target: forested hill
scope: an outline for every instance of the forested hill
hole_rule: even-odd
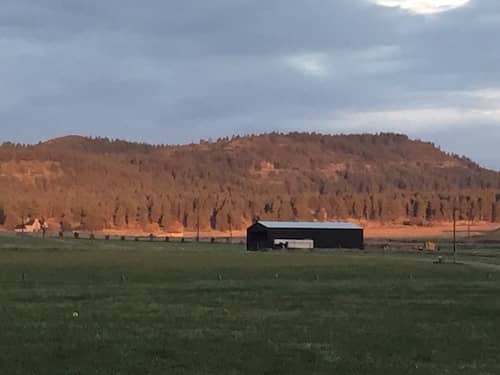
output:
[[[57,223],[63,216],[66,228],[96,230],[106,228],[140,228],[151,232],[162,229],[194,229],[199,221],[201,229],[241,229],[256,219],[311,220],[361,219],[383,221],[403,221],[426,222],[450,220],[455,205],[461,217],[471,216],[477,220],[496,221],[500,219],[500,173],[484,169],[467,159],[444,153],[430,143],[412,140],[405,136],[395,134],[363,135],[273,134],[227,138],[218,141],[179,146],[159,146],[104,139],[95,139],[71,136],[33,145],[20,145],[5,143],[0,146],[0,225],[11,228],[20,223],[22,217],[43,217]]]

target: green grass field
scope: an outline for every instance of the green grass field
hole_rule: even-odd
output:
[[[0,375],[145,374],[396,374],[500,374],[500,271],[471,265],[433,264],[434,257],[418,255],[342,252],[324,253],[246,253],[241,246],[107,241],[40,240],[0,237]]]

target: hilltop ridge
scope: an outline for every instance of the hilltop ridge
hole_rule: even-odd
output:
[[[497,221],[500,198],[500,173],[482,168],[471,160],[444,152],[431,143],[415,140],[400,134],[329,135],[309,133],[269,134],[240,136],[179,146],[153,145],[101,138],[67,136],[34,145],[18,145],[4,142],[0,147],[0,224],[11,228],[26,216],[51,218],[58,222],[62,218],[68,228],[95,230],[106,228],[140,228],[149,231],[171,228],[194,229],[200,219],[200,228],[207,230],[241,229],[257,218],[283,220],[319,220],[354,219],[386,222],[395,221],[429,222],[450,220],[453,206],[458,207],[461,217],[472,216],[477,220]]]

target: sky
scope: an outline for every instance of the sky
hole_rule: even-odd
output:
[[[240,134],[251,134],[274,131],[313,131],[329,133],[396,132],[437,143],[443,150],[465,155],[489,168],[500,170],[500,11],[500,0],[279,0],[2,0],[0,13],[0,140],[30,143],[70,134],[108,137],[157,143],[176,144]]]

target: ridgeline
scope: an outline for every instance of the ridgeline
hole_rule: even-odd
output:
[[[179,146],[160,146],[105,139],[70,136],[32,145],[5,143],[0,146],[0,225],[12,229],[24,218],[43,218],[53,225],[63,220],[65,228],[78,230],[125,229],[139,229],[149,232],[159,231],[194,230],[200,221],[200,230],[235,230],[244,228],[255,219],[282,220],[330,220],[351,219],[420,224],[451,220],[454,206],[458,209],[458,218],[495,222],[500,220],[500,173],[482,168],[469,159],[445,153],[430,143],[413,140],[398,134],[329,135],[302,133],[271,134],[234,137]]]

